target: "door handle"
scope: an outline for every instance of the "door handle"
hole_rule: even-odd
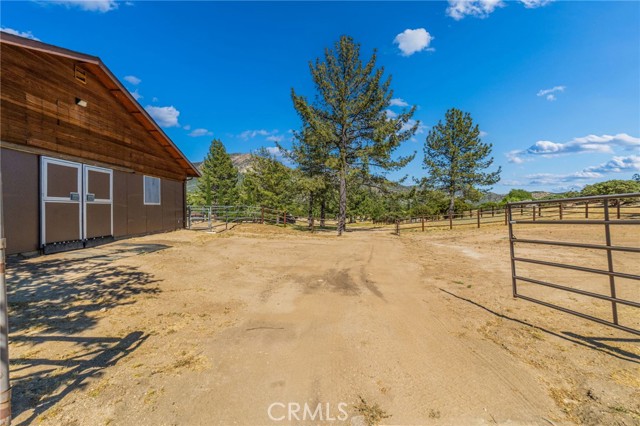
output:
[[[87,193],[86,196],[86,201],[92,202],[95,201],[95,194],[91,193]]]
[[[79,201],[80,199],[79,193],[75,192],[70,192],[70,197],[69,197],[71,201]]]

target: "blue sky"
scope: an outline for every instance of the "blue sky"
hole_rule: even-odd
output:
[[[310,97],[314,94],[307,63],[319,56],[344,33],[357,39],[366,58],[377,48],[379,65],[392,75],[395,103],[419,106],[415,118],[423,125],[419,134],[400,149],[399,153],[419,153],[413,163],[390,177],[422,176],[422,147],[428,131],[452,106],[470,113],[483,132],[484,140],[494,145],[495,164],[503,167],[502,181],[493,188],[502,194],[514,188],[558,191],[608,179],[627,179],[640,171],[640,2],[574,2],[535,0],[512,1],[489,0],[436,2],[275,2],[131,2],[62,0],[30,2],[2,1],[0,23],[3,30],[29,36],[51,44],[99,56],[154,117],[191,161],[201,161],[213,136],[222,139],[229,152],[248,152],[261,146],[274,147],[274,140],[289,141],[289,130],[301,126],[290,99],[291,88]],[[403,107],[391,106],[393,112]]]

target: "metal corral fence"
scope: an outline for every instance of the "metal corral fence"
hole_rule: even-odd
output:
[[[551,220],[560,220],[564,221],[588,219],[602,219],[606,213],[602,196],[544,200],[510,203],[511,210],[509,214],[509,207],[477,209],[456,213],[451,217],[444,215],[422,216],[399,219],[395,224],[395,231],[398,235],[403,231],[425,231],[430,229],[451,229],[462,226],[478,228],[489,225],[508,225],[508,215],[511,214],[512,220],[528,220],[539,223]],[[640,200],[632,194],[608,195],[610,216],[616,219],[635,214],[640,214]]]
[[[631,253],[633,257],[632,262],[636,267],[640,266],[640,224],[640,193],[587,197],[531,202],[516,202],[507,204],[507,214],[509,230],[513,296],[635,334],[640,335],[640,330],[620,324],[618,316],[618,304],[640,309],[640,274],[617,271],[613,256],[619,256],[623,253]],[[545,287],[610,302],[611,306],[611,321],[519,293],[518,286],[520,282],[532,284],[534,288]],[[524,264],[567,270],[578,271],[589,274],[608,277],[608,293],[604,294],[585,290],[588,280],[570,283],[576,287],[551,282],[522,275],[518,271]],[[538,225],[551,226],[578,225],[571,234],[578,238],[586,232],[584,227],[591,226],[601,228],[603,244],[598,244],[531,238],[517,238],[516,233],[521,230],[535,236],[550,235]],[[593,256],[598,251],[606,258],[607,269],[581,266],[561,262],[561,254],[574,249],[569,256],[574,260],[582,253],[590,251]],[[527,248],[533,246],[557,247],[559,251],[553,261],[529,258],[526,254]],[[629,280],[632,286],[628,292],[635,300],[617,297],[616,279]],[[616,234],[626,241],[630,241],[632,245],[615,245],[612,240],[612,229],[619,227],[624,228]],[[516,252],[520,246],[522,254]],[[528,216],[522,213],[526,211],[530,212]]]

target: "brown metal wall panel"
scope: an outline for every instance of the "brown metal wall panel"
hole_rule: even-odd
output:
[[[175,188],[174,181],[166,179],[162,179],[162,193],[161,202],[163,215],[162,220],[163,226],[163,230],[169,231],[175,229]]]
[[[45,218],[45,243],[52,243],[64,241],[71,241],[80,239],[80,231],[79,233],[80,220],[79,203],[46,203],[45,207],[46,211]]]
[[[56,164],[49,163],[47,166],[47,196],[52,197],[59,197],[70,198],[70,193],[72,192],[79,193],[78,183],[79,171],[77,167],[72,167]]]
[[[111,204],[86,204],[86,226],[87,238],[93,238],[107,236],[111,236]]]
[[[127,188],[127,173],[117,171],[113,171],[113,229],[115,237],[127,236]]]
[[[137,235],[147,233],[147,228],[146,207],[143,201],[143,176],[138,174],[127,174],[127,235]]]
[[[38,250],[39,246],[39,159],[37,155],[4,149],[0,149],[0,171],[3,183],[3,201],[5,233],[8,254],[13,254]]]
[[[93,170],[88,170],[88,187],[87,191],[94,194],[96,199],[111,199],[110,177],[108,173],[101,172]]]
[[[163,212],[162,209],[162,205],[146,205],[146,215],[147,223],[146,232],[151,233],[155,232],[159,232],[163,230],[162,216]]]
[[[185,225],[185,217],[184,219],[186,205],[185,188],[185,182],[178,182],[178,188],[176,192],[176,204],[177,208],[176,213],[177,225],[178,229],[182,229]]]

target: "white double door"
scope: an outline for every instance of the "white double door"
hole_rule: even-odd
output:
[[[65,242],[70,244],[72,248],[89,239],[113,236],[113,171],[109,169],[63,160],[46,157],[41,157],[41,246]]]

